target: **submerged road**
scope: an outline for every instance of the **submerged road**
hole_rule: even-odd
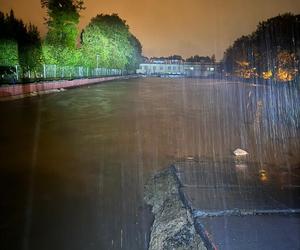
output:
[[[168,166],[176,160],[191,157],[205,157],[213,164],[232,157],[233,149],[242,148],[250,152],[247,160],[259,169],[268,169],[268,177],[276,179],[276,183],[284,183],[286,188],[292,187],[299,191],[299,184],[292,179],[291,169],[300,168],[300,119],[299,90],[284,86],[265,86],[212,80],[141,78],[142,79],[123,80],[81,88],[44,96],[0,103],[0,169],[1,173],[0,178],[0,239],[1,249],[60,250],[70,249],[74,250],[123,249],[133,250],[147,249],[151,217],[143,202],[143,186],[149,175]],[[232,170],[232,165],[225,166],[221,172],[215,172],[211,183],[213,190]],[[204,201],[207,206],[215,208],[220,204],[220,197],[211,195]],[[251,180],[258,177],[244,171],[244,166],[240,165],[242,175]],[[225,225],[216,236],[222,238],[228,232]],[[291,218],[287,223],[293,223],[299,229],[299,220]],[[241,182],[238,187],[243,188],[245,183]],[[257,223],[248,223],[250,228]],[[285,169],[281,175],[280,169]]]
[[[300,179],[300,166],[269,166],[265,165],[263,171],[260,164],[248,162],[246,158],[238,160],[233,156],[232,159],[224,159],[220,161],[213,161],[206,159],[185,160],[175,164],[176,173],[182,185],[181,190],[185,202],[190,208],[198,227],[208,242],[209,247],[227,250],[244,249],[242,250],[259,249],[269,250],[292,249],[296,250],[300,248],[300,191],[299,187]]]

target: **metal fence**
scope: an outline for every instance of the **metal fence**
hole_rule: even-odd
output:
[[[22,83],[40,81],[45,81],[64,79],[69,79],[92,78],[102,77],[109,76],[116,76],[125,75],[134,72],[129,72],[126,70],[107,68],[92,68],[80,66],[72,67],[73,66],[68,66],[48,65],[44,64],[37,70],[32,70],[24,71],[18,66],[14,66],[10,67],[6,66],[1,66],[0,71],[0,84],[5,84]]]
[[[124,70],[117,69],[101,68],[92,68],[79,66],[77,67],[64,66],[50,65],[43,65],[43,70],[41,73],[42,78],[46,78],[44,79],[51,78],[84,78],[95,77],[106,76],[119,75],[126,74]]]

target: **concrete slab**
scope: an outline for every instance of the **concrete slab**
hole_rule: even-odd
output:
[[[272,166],[264,166],[262,175],[262,169],[258,164],[243,162],[238,163],[229,160],[224,162],[210,161],[183,161],[175,164],[177,174],[182,184],[182,191],[193,209],[204,211],[215,211],[232,209],[249,210],[296,209],[300,209],[300,177],[298,168],[282,169],[272,169]]]
[[[210,243],[208,248],[227,250],[236,250],[261,249],[265,250],[300,249],[300,171],[299,166],[277,167],[245,162],[236,162],[234,158],[225,161],[201,160],[185,160],[177,162],[174,166],[178,177],[182,185],[180,189],[183,198],[191,209],[195,220],[201,232]]]
[[[229,210],[237,209],[244,210],[254,210],[256,209],[261,210],[284,209],[288,208],[284,204],[280,203],[271,196],[258,189],[241,189],[232,187],[228,188],[216,189],[211,189],[192,187],[183,188],[184,193],[192,206],[193,210],[199,210],[207,212]]]
[[[210,236],[211,239],[214,243],[217,249],[224,250],[251,250],[255,249],[260,250],[284,250],[282,249],[296,250],[300,249],[300,242],[299,238],[300,232],[300,216],[289,216],[273,215],[271,216],[264,216],[226,217],[219,217],[201,218],[200,221],[203,225]]]

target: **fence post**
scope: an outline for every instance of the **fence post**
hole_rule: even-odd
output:
[[[18,65],[15,66],[16,70],[16,78],[18,79],[16,79],[18,82],[19,78]]]
[[[43,65],[43,77],[45,80],[46,76],[46,67],[44,63]]]

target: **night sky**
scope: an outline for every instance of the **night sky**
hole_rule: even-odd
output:
[[[288,12],[296,14],[300,14],[300,0],[294,0],[184,0],[84,0],[86,8],[81,14],[80,28],[82,28],[88,23],[91,18],[100,13],[118,13],[122,18],[126,20],[131,30],[138,38],[142,42],[144,55],[149,56],[167,56],[173,54],[179,54],[186,57],[196,54],[203,55],[209,55],[216,54],[218,60],[221,58],[225,49],[237,38],[242,35],[251,33],[259,22],[276,15]],[[38,26],[43,36],[46,32],[46,28],[43,24],[43,19],[45,12],[40,6],[40,0],[0,0],[0,7],[1,11],[7,12],[12,8],[18,18],[22,18],[26,22],[31,22]]]

